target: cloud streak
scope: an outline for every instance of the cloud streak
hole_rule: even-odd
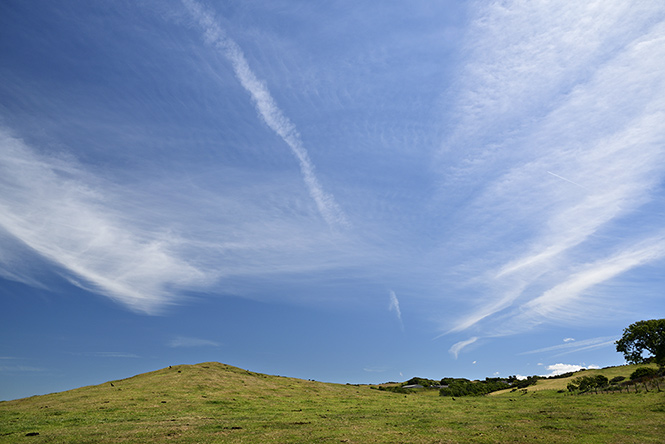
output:
[[[188,348],[195,347],[219,347],[220,345],[218,342],[210,340],[198,338],[178,336],[168,342],[168,346],[174,348],[180,348],[184,347]]]
[[[71,158],[44,157],[36,153],[20,140],[13,138],[5,130],[0,130],[0,144],[3,154],[0,160],[0,184],[5,192],[0,195],[0,227],[31,250],[60,268],[62,274],[74,284],[105,295],[137,311],[156,314],[161,306],[174,302],[173,290],[209,283],[213,277],[180,257],[177,253],[179,240],[161,230],[151,231],[145,224],[130,220],[112,203],[122,199],[108,193],[100,182],[87,173]],[[5,252],[4,275],[31,284],[33,280],[31,267],[18,267],[7,258],[23,254],[19,244],[4,244],[17,250]]]
[[[47,290],[59,276],[84,289],[110,298],[134,311],[155,315],[181,302],[189,291],[208,290],[223,281],[225,291],[244,296],[259,276],[264,281],[281,275],[286,286],[304,272],[316,272],[367,260],[371,249],[358,250],[342,234],[321,230],[314,210],[294,211],[289,196],[294,184],[266,176],[219,167],[224,176],[242,182],[217,191],[208,190],[204,183],[147,175],[127,185],[111,172],[101,177],[93,173],[94,169],[65,152],[46,154],[16,138],[6,129],[0,128],[0,214],[0,276]],[[290,260],[283,260],[286,251]]]
[[[311,197],[316,204],[320,214],[331,227],[348,226],[347,218],[331,194],[324,191],[315,173],[315,168],[295,126],[284,114],[275,102],[265,83],[259,79],[251,69],[241,49],[233,40],[228,37],[215,20],[213,14],[196,1],[192,0],[182,0],[184,5],[203,31],[206,43],[220,51],[229,61],[239,82],[250,95],[259,115],[266,124],[287,144],[298,161],[303,178]]]
[[[469,56],[457,86],[456,123],[440,154],[448,161],[442,170],[444,188],[456,196],[470,195],[474,198],[465,205],[461,226],[447,246],[450,251],[465,251],[465,264],[456,268],[481,295],[468,315],[456,320],[450,332],[472,330],[487,337],[516,333],[543,322],[580,322],[602,301],[605,310],[621,302],[598,289],[624,274],[664,259],[662,219],[640,221],[636,216],[660,194],[665,171],[665,131],[661,123],[665,117],[665,74],[660,67],[665,51],[665,7],[645,4],[637,12],[618,2],[569,6],[566,2],[528,3],[510,1],[485,7],[468,34]],[[467,259],[482,250],[481,260]]]
[[[45,369],[36,367],[19,365],[7,366],[0,365],[0,372],[16,372],[20,373],[27,372],[40,372],[45,371]]]
[[[402,315],[400,307],[399,301],[394,291],[391,290],[389,293],[390,300],[389,309],[390,311],[394,311],[399,322],[400,326],[401,329],[404,330],[404,327],[402,319]]]
[[[468,346],[476,342],[479,338],[477,337],[472,337],[470,338],[456,343],[449,349],[449,353],[456,359],[461,351]]]
[[[552,172],[548,171],[547,172],[547,173],[553,176],[572,184],[579,187],[583,189],[587,189],[586,188],[579,184],[563,177]]]
[[[614,344],[618,337],[600,337],[579,341],[567,341],[563,344],[528,351],[520,353],[521,355],[556,352],[553,356],[559,356],[567,354],[599,348],[606,347]]]
[[[580,300],[590,288],[596,286],[632,269],[665,257],[665,239],[661,238],[647,240],[643,245],[619,253],[589,266],[585,270],[573,274],[566,280],[560,283],[522,306],[523,316],[529,318],[540,317],[552,319],[563,318],[569,319],[573,317],[579,316]]]
[[[119,352],[88,352],[86,353],[81,353],[81,355],[90,357],[113,358],[139,358],[141,357],[133,353]]]

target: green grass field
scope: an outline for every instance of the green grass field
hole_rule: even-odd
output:
[[[440,397],[436,391],[427,391],[406,395],[376,390],[370,387],[331,384],[259,374],[217,363],[176,366],[126,379],[60,393],[0,403],[0,443],[164,443],[263,443],[267,442],[290,443],[328,442],[333,443],[603,443],[665,443],[665,392],[573,395],[556,392],[560,384],[566,385],[566,380],[541,381],[527,392],[502,393],[491,396],[455,398]],[[629,375],[634,367],[627,366],[593,371],[610,376]]]

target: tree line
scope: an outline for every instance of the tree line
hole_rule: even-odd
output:
[[[665,374],[665,319],[656,319],[636,322],[625,328],[622,337],[615,343],[617,352],[623,353],[627,362],[634,364],[654,362],[660,366],[658,370],[646,367],[639,368],[630,375],[630,381],[624,382],[624,377],[616,377],[611,380],[602,375],[588,376],[581,376],[570,382],[567,387],[569,391],[585,393],[591,391],[620,389],[628,383],[641,382]],[[525,379],[518,379],[515,375],[507,378],[485,378],[485,380],[473,381],[463,378],[443,378],[439,381],[425,378],[416,377],[412,378],[398,386],[383,386],[378,389],[403,393],[407,393],[412,390],[408,386],[420,386],[424,388],[439,389],[440,396],[478,396],[509,388],[516,390],[525,388],[535,384],[540,379],[547,379],[566,378],[572,376],[573,372],[549,377],[535,376],[530,376]],[[658,390],[660,390],[657,379],[655,379]]]
[[[627,381],[624,376],[619,376],[609,379],[603,375],[587,376],[579,377],[568,383],[567,388],[569,392],[582,393],[610,391],[629,391],[632,385],[637,392],[638,383],[641,383],[647,392],[650,385],[660,391],[659,377],[661,374],[659,370],[651,367],[638,367],[629,377]]]
[[[525,388],[536,383],[540,377],[535,375],[522,379],[518,379],[515,375],[508,378],[488,378],[478,381],[471,381],[467,379],[459,378],[445,378],[441,380],[441,386],[439,390],[440,396],[451,396],[455,397],[468,396],[479,396],[489,394],[489,393],[510,388],[518,389]]]

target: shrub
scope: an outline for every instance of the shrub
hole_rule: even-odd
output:
[[[576,378],[572,382],[568,384],[568,390],[570,391],[579,390],[583,392],[593,389],[602,388],[607,386],[609,382],[608,378],[602,375],[597,375],[595,376],[584,376]]]
[[[379,390],[393,392],[393,393],[408,394],[413,393],[413,390],[409,389],[405,389],[400,386],[381,386],[380,385]]]
[[[439,385],[439,382],[425,378],[415,377],[414,377],[402,384],[405,385],[420,385],[424,387],[429,387],[437,385]]]
[[[534,375],[521,380],[516,380],[513,384],[514,387],[521,388],[525,388],[536,383],[540,377],[536,375]]]
[[[602,387],[606,387],[609,383],[609,382],[608,378],[603,375],[596,375],[595,378],[596,387],[600,388]]]
[[[656,369],[651,368],[647,367],[641,367],[637,369],[630,375],[630,380],[635,380],[644,378],[648,378],[653,377],[657,375],[657,373]]]
[[[508,383],[498,378],[488,378],[484,381],[471,381],[464,379],[459,379],[445,378],[442,382],[447,382],[447,387],[442,387],[439,392],[441,396],[454,396],[458,397],[472,395],[478,396],[487,394],[491,392],[500,390],[511,387]]]
[[[573,376],[575,372],[567,372],[565,373],[564,373],[552,376],[545,377],[545,379],[558,379],[567,378]]]

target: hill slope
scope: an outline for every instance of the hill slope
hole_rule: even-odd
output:
[[[125,379],[65,392],[0,403],[0,442],[58,443],[176,442],[181,443],[214,442],[409,442],[418,443],[447,442],[528,442],[536,439],[540,442],[657,443],[665,436],[665,393],[618,395],[564,396],[552,391],[531,393],[524,395],[451,399],[437,396],[404,395],[373,390],[369,387],[331,384],[259,374],[218,363],[205,364],[175,366]]]
[[[582,376],[591,376],[602,375],[610,379],[618,376],[622,376],[627,380],[632,373],[638,368],[643,367],[650,367],[656,369],[658,368],[656,364],[641,364],[637,365],[627,365],[603,368],[604,369],[591,369],[574,372],[572,376],[552,379],[539,379],[536,384],[523,389],[529,392],[533,392],[547,390],[551,390],[555,391],[567,389],[567,384]],[[510,389],[490,393],[494,396],[510,393]]]

